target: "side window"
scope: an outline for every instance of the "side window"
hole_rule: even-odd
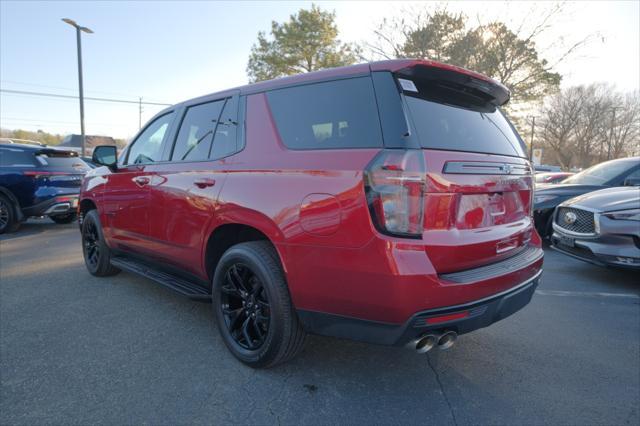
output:
[[[238,101],[238,96],[227,99],[218,124],[215,131],[215,138],[214,140],[210,158],[215,159],[222,158],[234,153],[236,150],[236,135],[238,123],[237,121]]]
[[[172,112],[158,118],[145,129],[132,144],[129,150],[127,158],[127,164],[144,164],[156,162],[161,160],[163,143],[174,117],[174,113]]]
[[[360,77],[274,90],[267,93],[268,101],[283,143],[289,148],[301,150],[382,147],[382,136],[376,101],[371,77]]]
[[[640,186],[640,169],[636,169],[636,170],[628,174],[624,180],[623,184],[625,185],[632,186]]]
[[[184,118],[181,125],[171,157],[172,161],[200,161],[208,159],[216,127],[225,100],[197,105],[187,108]]]
[[[0,151],[0,166],[5,167],[35,167],[34,156],[31,151],[27,152],[23,150],[15,148],[2,148]]]

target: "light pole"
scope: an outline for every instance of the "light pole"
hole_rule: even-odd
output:
[[[74,21],[67,18],[63,18],[62,21],[76,28],[77,47],[78,69],[79,91],[80,113],[81,135],[81,151],[83,158],[85,155],[85,138],[84,115],[84,108],[83,85],[82,63],[81,42],[81,31],[90,34],[94,32],[90,29],[79,25]]]

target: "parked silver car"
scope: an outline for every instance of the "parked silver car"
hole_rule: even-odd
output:
[[[552,248],[571,256],[595,264],[640,269],[640,187],[617,187],[597,191],[573,198],[559,205],[553,213],[553,221]]]

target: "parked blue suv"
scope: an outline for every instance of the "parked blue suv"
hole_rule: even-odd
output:
[[[31,216],[47,216],[57,223],[69,223],[75,220],[79,191],[83,176],[90,169],[78,156],[76,152],[44,146],[14,143],[5,140],[0,143],[0,234],[16,230],[22,221]]]

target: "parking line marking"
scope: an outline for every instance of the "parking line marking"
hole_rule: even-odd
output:
[[[535,293],[540,295],[572,297],[574,296],[593,297],[608,297],[627,298],[640,299],[640,295],[628,293],[616,293],[594,292],[582,292],[570,291],[548,290],[536,290]]]

